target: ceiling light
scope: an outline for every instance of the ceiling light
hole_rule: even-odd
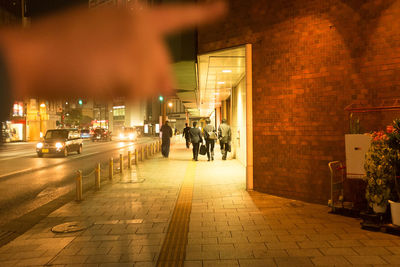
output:
[[[225,82],[217,82],[217,84],[225,84]]]
[[[231,70],[227,70],[229,69],[225,70],[222,70],[223,73],[231,73],[233,71]]]

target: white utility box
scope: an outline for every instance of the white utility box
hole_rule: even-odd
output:
[[[371,136],[366,134],[346,134],[345,137],[346,159],[346,174],[347,178],[354,179],[362,179],[365,175],[364,165],[365,161],[365,154],[367,153],[370,146]]]

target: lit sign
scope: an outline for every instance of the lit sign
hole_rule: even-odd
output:
[[[155,124],[155,132],[158,133],[160,132],[160,124]]]
[[[146,133],[146,135],[149,131],[148,124],[145,124],[144,127],[144,133]]]
[[[15,102],[13,106],[13,116],[23,116],[23,102]]]

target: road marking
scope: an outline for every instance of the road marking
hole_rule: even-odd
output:
[[[157,263],[156,267],[167,266],[183,266],[186,253],[186,248],[188,240],[188,236],[190,217],[192,206],[193,187],[195,174],[196,164],[195,162],[189,162],[184,179],[173,213],[167,232],[165,239],[163,243]]]
[[[6,174],[0,175],[0,179],[1,178],[8,176],[19,174],[25,173],[28,172],[35,170],[36,169],[31,168],[27,168],[27,169],[20,170],[12,172],[10,172]]]

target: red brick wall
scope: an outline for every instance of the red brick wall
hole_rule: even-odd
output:
[[[256,190],[283,196],[314,202],[326,203],[329,193],[329,178],[328,161],[345,160],[344,134],[348,132],[348,113],[343,110],[348,104],[355,103],[364,106],[379,105],[383,99],[400,97],[400,1],[318,0],[291,0],[281,1],[259,0],[230,0],[230,13],[221,23],[199,30],[199,53],[250,43],[253,44],[253,101],[254,153],[254,186]],[[366,131],[382,127],[390,122],[396,115],[392,113],[368,113],[360,115],[362,127]]]

